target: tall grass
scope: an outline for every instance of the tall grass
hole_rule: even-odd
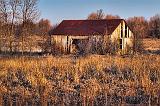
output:
[[[50,56],[46,57],[38,57],[34,58],[30,57],[0,58],[0,101],[1,105],[43,105],[41,106],[49,105],[47,106],[56,105],[84,105],[82,106],[91,105],[105,105],[128,104],[135,104],[154,105],[158,105],[160,97],[160,55],[139,55],[132,57],[126,57],[103,55],[91,55],[85,57],[75,58],[71,56],[55,57]]]

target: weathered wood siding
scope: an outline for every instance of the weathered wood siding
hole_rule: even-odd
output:
[[[126,53],[128,50],[128,48],[133,47],[133,34],[129,27],[128,27],[124,21],[122,21],[115,30],[110,36],[112,42],[117,42],[118,40],[118,44],[119,42],[120,44],[119,39],[122,39],[122,50],[120,50],[121,52]],[[126,32],[124,31],[127,30]],[[122,29],[122,33],[121,31]]]
[[[52,44],[54,42],[56,44],[63,47],[63,49],[62,47],[63,51],[67,52],[68,48],[70,52],[74,51],[71,49],[73,48],[72,45],[73,47],[72,43],[73,39],[89,39],[89,36],[80,36],[66,35],[53,35],[52,38]]]
[[[67,44],[67,36],[59,35],[53,35],[51,38],[51,43],[54,44],[60,48],[61,52],[65,51],[65,47]]]

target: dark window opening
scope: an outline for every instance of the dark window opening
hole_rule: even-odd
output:
[[[122,45],[120,45],[120,49],[122,49]]]
[[[122,39],[120,39],[120,44],[122,44]]]
[[[122,49],[122,39],[119,39],[120,49]]]
[[[70,51],[69,43],[69,39],[67,35],[67,53],[71,52]]]
[[[123,38],[123,23],[121,23],[121,38]]]
[[[127,38],[127,25],[125,25],[125,38]]]

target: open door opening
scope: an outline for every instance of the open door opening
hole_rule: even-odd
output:
[[[72,51],[73,49],[72,53],[76,53],[74,52],[79,53],[85,53],[86,48],[88,41],[88,39],[72,39]]]

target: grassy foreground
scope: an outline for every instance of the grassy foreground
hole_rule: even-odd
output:
[[[0,58],[0,105],[29,106],[31,105],[36,106],[68,105],[67,106],[71,105],[96,106],[107,106],[119,104],[133,104],[152,105],[156,105],[160,104],[160,55],[137,55],[133,57],[108,56],[100,55],[91,55],[86,57],[81,57],[76,59],[70,56],[56,57],[49,56],[44,58],[45,57],[30,57]]]

